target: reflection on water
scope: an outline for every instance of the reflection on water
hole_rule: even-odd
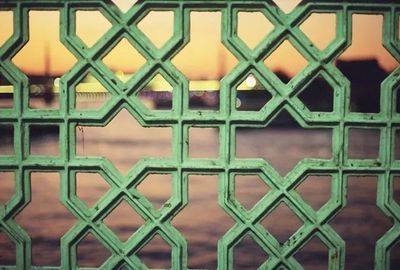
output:
[[[191,175],[189,179],[189,204],[172,221],[172,225],[182,232],[189,245],[188,267],[212,269],[217,268],[217,242],[235,223],[218,205],[218,177],[214,175],[207,176]],[[374,243],[393,225],[376,206],[376,195],[377,179],[373,177],[350,177],[348,188],[348,206],[329,223],[347,243],[346,269],[373,269]],[[58,173],[33,173],[31,181],[32,191],[32,202],[15,219],[32,237],[32,256],[34,265],[60,265],[59,238],[76,223],[76,218],[65,209],[59,201],[60,187],[60,178]],[[131,123],[121,127],[119,121],[128,121],[129,115],[122,113],[120,119],[107,129],[83,127],[83,139],[78,129],[77,134],[78,140],[77,151],[78,155],[106,155],[121,171],[126,172],[141,158],[156,155],[170,157],[172,153],[170,140],[172,132],[170,128],[159,128],[155,133]],[[331,133],[324,131],[312,132],[307,130],[270,128],[270,130],[248,131],[237,131],[237,139],[240,157],[265,157],[282,175],[292,169],[296,162],[305,157],[330,158]],[[321,177],[307,179],[297,190],[316,210],[327,201],[331,191],[330,178]],[[167,175],[157,175],[144,181],[138,188],[157,208],[171,195],[171,177]],[[262,264],[268,256],[258,249],[251,238],[246,238],[239,248],[235,249],[235,269],[254,269]],[[100,245],[94,237],[90,235],[79,246],[78,252],[79,266],[98,266],[108,258],[110,253]],[[109,191],[109,185],[98,176],[94,177],[83,174],[78,181],[78,193],[87,204],[91,205]],[[150,268],[169,268],[169,250],[160,238],[155,237],[149,246],[140,251],[138,255]],[[237,180],[237,195],[242,204],[250,209],[269,189],[253,177]],[[124,242],[143,221],[134,222],[132,211],[129,206],[119,210],[116,216],[105,222],[116,235]],[[304,265],[305,269],[326,269],[326,254],[317,239],[308,245],[294,257]],[[202,149],[203,155],[212,157],[218,147],[218,133],[213,130],[205,130],[201,135],[197,134],[190,144],[197,152]],[[284,237],[297,219],[289,212],[282,211],[274,216],[272,232],[277,239]],[[0,235],[0,264],[11,264],[15,263],[15,253],[2,233]],[[48,137],[44,140],[34,138],[36,147],[53,149],[57,143],[56,137]],[[0,181],[0,202],[4,202],[9,190],[13,190],[13,181]],[[375,151],[376,147],[373,143],[354,143],[356,153]],[[400,253],[398,247],[392,261],[392,269],[398,269],[400,265]],[[396,185],[396,198],[400,197],[400,185]],[[368,142],[374,142],[376,138],[369,138]],[[0,149],[8,149],[3,144]],[[84,140],[84,146],[80,143]]]

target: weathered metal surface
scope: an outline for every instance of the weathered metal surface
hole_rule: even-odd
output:
[[[400,4],[396,1],[306,1],[288,14],[283,13],[272,0],[258,1],[206,1],[150,0],[137,3],[127,13],[123,13],[110,1],[88,0],[11,0],[0,2],[0,10],[12,10],[14,14],[14,34],[0,49],[0,71],[14,86],[14,108],[0,110],[0,125],[13,125],[15,156],[0,156],[0,170],[16,172],[16,194],[0,211],[0,228],[16,245],[16,266],[1,266],[2,269],[31,269],[31,241],[29,236],[13,219],[30,202],[29,172],[34,171],[60,171],[62,182],[61,201],[79,221],[61,239],[61,267],[33,267],[37,269],[75,269],[77,264],[77,244],[90,231],[112,254],[101,269],[118,269],[121,265],[134,269],[147,269],[135,253],[157,233],[172,247],[172,269],[187,269],[187,244],[182,234],[171,225],[170,221],[187,203],[187,178],[189,173],[204,174],[218,174],[220,179],[219,204],[237,223],[218,242],[218,269],[233,269],[233,248],[248,233],[270,256],[261,269],[303,269],[293,257],[313,236],[317,236],[329,249],[329,269],[344,269],[345,243],[327,222],[346,205],[346,183],[348,174],[379,176],[377,205],[395,225],[376,242],[375,269],[390,269],[390,250],[400,239],[400,206],[393,200],[393,180],[395,175],[400,175],[400,161],[395,159],[395,132],[400,128],[400,114],[396,113],[396,92],[400,82],[400,72],[398,68],[381,83],[381,110],[377,114],[349,112],[350,83],[332,63],[350,44],[352,29],[352,13],[381,14],[384,19],[383,44],[396,60],[400,60],[399,22]],[[195,11],[220,11],[222,15],[222,43],[239,59],[239,64],[220,81],[220,110],[199,113],[188,109],[188,79],[169,61],[189,42],[189,13]],[[9,60],[28,42],[28,12],[32,9],[60,11],[61,42],[79,61],[59,80],[60,110],[32,110],[28,108],[29,91],[28,78]],[[122,176],[107,159],[99,157],[77,157],[75,131],[77,125],[105,126],[124,107],[144,126],[167,126],[173,129],[173,157],[169,159],[145,159],[138,163],[126,176]],[[283,178],[263,159],[236,159],[235,131],[237,127],[266,127],[283,108],[287,110],[303,128],[324,128],[332,130],[332,160],[304,159]],[[123,36],[146,58],[147,62],[127,83],[120,82],[101,60]],[[281,83],[262,61],[285,40],[289,40],[309,62],[306,68],[287,84]],[[102,220],[123,197],[147,222],[123,245],[105,226]],[[271,101],[258,112],[236,111],[236,86],[251,72],[256,73],[264,83],[274,90]],[[74,106],[75,86],[89,69],[113,96],[99,111],[77,111]],[[258,223],[281,202],[285,202],[305,224],[282,245]],[[275,26],[274,30],[252,51],[237,36],[237,11],[261,11]],[[336,38],[323,52],[317,49],[298,27],[309,15],[315,13],[335,13],[337,17]],[[174,11],[174,35],[161,49],[157,49],[135,25],[152,10]],[[112,24],[112,28],[91,48],[87,48],[75,34],[75,14],[76,10],[99,10]],[[193,127],[219,127],[220,155],[218,159],[193,160],[188,158],[188,128]],[[334,112],[310,112],[296,96],[310,80],[320,73],[334,89]],[[156,210],[135,188],[149,172],[172,173],[175,183],[172,197],[160,210]],[[330,175],[332,179],[332,199],[317,213],[293,190],[308,175]],[[76,196],[75,173],[87,171],[99,172],[112,187],[112,191],[89,210]],[[354,128],[377,128],[380,132],[379,158],[375,160],[349,159],[348,154],[348,130]],[[149,111],[136,96],[158,72],[173,86],[173,108],[169,111]],[[29,126],[33,124],[58,126],[60,133],[60,155],[56,157],[36,157],[29,154]],[[235,198],[234,175],[258,174],[272,190],[250,211],[244,209]]]

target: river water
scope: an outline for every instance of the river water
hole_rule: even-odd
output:
[[[77,130],[77,155],[99,155],[107,157],[124,175],[140,159],[146,157],[170,157],[172,153],[171,137],[173,132],[168,128],[143,128],[124,110],[106,128],[84,127]],[[189,243],[189,256],[188,263],[190,268],[217,269],[217,241],[236,223],[218,206],[218,177],[214,175],[207,176],[191,175],[189,179],[189,204],[171,222],[182,233]],[[374,244],[392,225],[391,221],[376,207],[377,177],[350,177],[348,185],[348,205],[329,223],[346,242],[346,269],[373,269]],[[33,265],[60,265],[59,238],[75,224],[76,219],[59,201],[60,181],[58,173],[48,173],[39,172],[31,174],[32,202],[16,218],[16,222],[32,236],[32,249]],[[284,175],[303,158],[330,158],[331,150],[331,132],[321,130],[313,131],[300,129],[270,128],[259,130],[244,130],[237,133],[237,156],[241,158],[258,157],[264,158],[273,165],[280,174]],[[124,242],[144,222],[127,204],[122,204],[103,222]],[[287,207],[279,207],[276,213],[264,224],[279,241],[284,241],[302,225]],[[196,129],[191,133],[190,144],[192,157],[216,157],[218,147],[218,133],[211,129]],[[314,207],[320,207],[329,199],[331,188],[330,179],[326,177],[312,177],[296,190]],[[269,257],[254,244],[251,238],[246,237],[240,246],[235,249],[235,269],[256,269]],[[154,175],[139,186],[139,190],[156,206],[160,206],[171,194],[171,178],[164,175]],[[99,266],[111,255],[90,234],[78,247],[78,266]],[[78,180],[78,195],[90,206],[108,191],[110,187],[96,174],[82,174]],[[246,207],[250,207],[268,192],[268,188],[255,177],[244,177],[237,180],[237,197]],[[327,269],[327,254],[325,246],[315,239],[294,257],[307,269]],[[151,268],[170,268],[169,249],[160,238],[155,238],[150,245],[139,253],[139,257]],[[375,155],[379,139],[373,134],[369,134],[352,141],[354,155],[367,157]],[[32,152],[39,154],[58,154],[57,137],[49,134],[36,137],[32,142]],[[15,260],[15,248],[0,231],[0,264],[13,264]],[[13,175],[9,173],[1,173],[0,190],[0,203],[4,203],[14,191]],[[400,249],[398,245],[393,251],[392,260],[392,270],[400,268]],[[12,152],[9,142],[2,140],[0,153]],[[396,183],[394,196],[399,202],[400,194],[400,179]]]

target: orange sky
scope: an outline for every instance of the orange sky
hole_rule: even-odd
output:
[[[207,78],[217,78],[221,69],[221,60],[223,57],[224,67],[228,71],[236,65],[237,61],[229,51],[223,47],[220,41],[220,28],[221,16],[220,12],[192,12],[191,17],[191,42],[172,61],[185,75],[192,79]],[[59,13],[55,11],[30,11],[30,42],[13,58],[13,62],[25,72],[40,74],[46,69],[44,64],[46,44],[50,47],[50,73],[63,73],[73,65],[76,60],[68,50],[58,41],[59,35]],[[353,45],[340,58],[347,59],[376,57],[385,69],[390,70],[398,65],[385,49],[380,45],[382,17],[371,15],[355,15],[353,29]],[[243,38],[250,47],[254,47],[267,33],[273,29],[273,25],[260,13],[244,13],[239,13],[239,36]],[[78,26],[78,35],[90,46],[94,44],[111,25],[99,12],[80,11],[77,16]],[[301,28],[322,50],[334,36],[335,15],[331,14],[318,15],[314,14]],[[159,46],[170,37],[173,29],[173,12],[154,12],[138,25]],[[273,70],[280,69],[285,71],[291,75],[295,74],[304,67],[307,63],[287,41],[264,62]],[[145,63],[145,59],[132,49],[128,42],[124,40],[117,49],[103,60],[112,70],[122,70],[127,72],[135,70]],[[0,12],[0,24],[2,28],[0,35],[0,46],[12,32],[11,26],[12,18],[12,12]]]

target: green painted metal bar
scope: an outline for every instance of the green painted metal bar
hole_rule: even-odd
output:
[[[395,159],[395,132],[400,129],[400,115],[395,111],[396,103],[395,93],[400,86],[400,68],[395,69],[381,84],[380,112],[374,114],[349,112],[350,82],[334,65],[335,59],[351,44],[352,14],[381,14],[384,18],[383,45],[396,60],[400,61],[399,23],[400,5],[399,1],[305,1],[288,14],[281,11],[272,0],[257,1],[187,0],[159,0],[139,1],[127,13],[122,13],[111,0],[9,0],[0,2],[0,10],[11,10],[14,15],[14,33],[0,49],[0,72],[13,86],[14,108],[0,109],[0,125],[12,125],[14,130],[14,156],[0,156],[0,171],[12,171],[16,173],[16,193],[0,210],[0,228],[16,245],[16,266],[0,266],[0,269],[77,269],[77,245],[90,232],[113,254],[100,269],[120,269],[123,265],[130,269],[147,269],[146,265],[135,255],[157,233],[172,247],[171,269],[187,269],[188,261],[187,243],[183,235],[169,223],[188,203],[187,185],[189,173],[219,175],[219,204],[237,223],[218,241],[218,269],[233,269],[233,248],[249,233],[270,257],[260,269],[304,269],[293,256],[315,236],[329,248],[329,270],[344,269],[345,243],[328,223],[346,204],[347,179],[349,175],[378,175],[378,206],[395,224],[376,243],[375,270],[390,269],[391,248],[400,241],[400,206],[393,199],[393,178],[400,175],[400,161]],[[220,11],[222,15],[222,43],[239,61],[238,65],[220,81],[220,110],[201,113],[189,109],[189,81],[171,62],[172,58],[181,51],[188,42],[190,33],[189,18],[191,11]],[[28,14],[29,10],[55,10],[60,10],[60,40],[77,59],[77,63],[61,77],[59,86],[60,110],[33,110],[29,108],[29,84],[27,76],[10,61],[29,40]],[[124,177],[107,159],[100,157],[77,157],[75,129],[79,125],[106,126],[122,109],[126,109],[144,127],[172,127],[173,158],[169,159],[146,159],[139,162]],[[236,132],[239,127],[266,128],[282,110],[287,110],[304,129],[324,128],[332,131],[332,160],[305,159],[283,178],[270,164],[260,159],[236,159]],[[15,218],[29,203],[31,198],[30,175],[31,171],[56,171],[61,173],[61,202],[79,220],[61,239],[61,265],[57,267],[32,266],[31,237],[16,223]],[[147,61],[126,84],[122,82],[100,61],[122,38],[126,38]],[[308,66],[287,84],[282,83],[262,62],[286,39],[308,60]],[[238,111],[235,104],[237,87],[250,72],[257,75],[263,83],[273,89],[272,98],[259,112]],[[123,198],[146,222],[124,245],[105,226],[102,219],[113,210]],[[260,221],[277,207],[283,201],[305,224],[282,245],[260,225]],[[193,161],[188,158],[188,131],[189,127],[214,127],[219,129],[220,154],[218,159]],[[75,107],[75,87],[89,69],[111,95],[111,99],[98,111],[78,111]],[[152,10],[174,11],[174,36],[159,50],[137,27],[137,23]],[[274,30],[252,51],[238,36],[238,11],[261,11],[274,25]],[[323,51],[318,49],[298,27],[312,14],[323,12],[337,14],[336,39]],[[322,75],[334,90],[334,107],[331,113],[310,112],[296,96],[316,75]],[[75,33],[76,10],[99,10],[113,26],[92,48],[88,48]],[[169,111],[149,111],[136,96],[156,73],[161,73],[173,89],[173,108]],[[150,173],[171,173],[175,184],[172,197],[158,212],[135,187]],[[97,202],[95,209],[90,209],[77,198],[75,177],[78,172],[98,172],[113,188],[107,197]],[[332,197],[326,206],[317,212],[304,202],[295,189],[309,175],[329,175],[332,179]],[[348,159],[349,128],[377,128],[380,133],[380,150],[378,159]],[[53,125],[59,128],[60,155],[55,157],[32,157],[29,152],[30,145],[29,130],[30,125]],[[270,195],[266,196],[249,212],[235,199],[235,175],[258,175],[271,189]]]

